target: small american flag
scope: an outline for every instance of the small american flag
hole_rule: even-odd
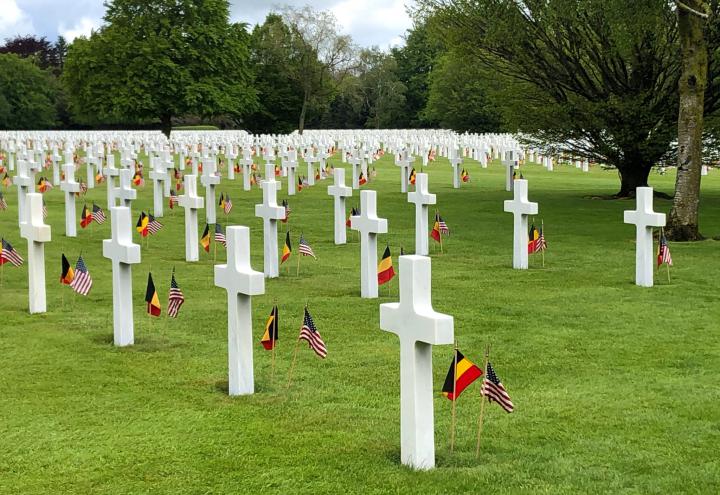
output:
[[[0,191],[0,210],[6,210],[8,206],[3,194]]]
[[[450,233],[448,226],[442,218],[443,217],[439,217],[438,224],[439,230],[441,234],[449,235]]]
[[[538,239],[535,240],[535,252],[538,252],[545,251],[547,247],[547,244],[544,235],[543,231],[543,227],[541,226]]]
[[[304,238],[303,234],[301,233],[298,250],[303,256],[311,256],[315,259],[317,259],[311,247]]]
[[[176,318],[179,312],[181,306],[184,304],[185,300],[184,296],[176,281],[173,270],[170,289],[169,293],[168,310],[168,316]]]
[[[80,255],[76,264],[74,277],[70,285],[70,286],[75,292],[84,296],[87,296],[92,286],[93,282],[91,277],[82,257]]]
[[[147,227],[148,232],[153,235],[163,228],[163,224],[156,219],[152,214],[148,214],[149,219]]]
[[[170,193],[169,203],[169,207],[173,210],[174,206],[179,204],[179,198],[177,194],[174,190],[171,190]]]
[[[672,259],[667,241],[663,231],[661,229],[659,248],[658,246],[657,262],[657,266],[660,267],[664,263],[669,266],[673,265]]]
[[[224,210],[224,212],[227,216],[231,211],[233,206],[233,204],[230,198],[229,194],[225,196],[225,201],[223,206]]]
[[[299,340],[305,340],[309,343],[309,347],[320,357],[324,359],[327,355],[327,350],[325,344],[316,328],[313,320],[306,307],[305,310],[303,324],[300,331]]]
[[[487,365],[486,374],[481,387],[481,395],[487,397],[489,401],[496,401],[508,414],[514,410],[514,406],[507,392],[497,376],[490,362],[488,362]]]
[[[15,266],[18,267],[22,266],[24,260],[20,254],[15,250],[9,242],[2,237],[0,247],[0,265],[9,262]]]
[[[222,227],[219,223],[215,223],[215,231],[214,238],[215,242],[222,244],[225,248],[226,244],[226,237],[223,231]]]
[[[94,203],[93,204],[92,216],[94,221],[99,224],[103,224],[105,222],[106,218],[104,212],[101,207],[100,207]]]

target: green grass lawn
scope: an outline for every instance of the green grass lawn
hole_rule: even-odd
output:
[[[634,202],[589,199],[617,192],[617,173],[595,169],[587,175],[571,166],[558,166],[552,174],[536,164],[521,169],[530,184],[530,200],[538,202],[548,244],[545,268],[532,256],[529,271],[512,271],[512,216],[503,212],[504,170],[496,161],[486,170],[468,161],[472,181],[453,191],[448,161],[441,159],[426,169],[441,213],[452,231],[442,255],[432,252],[433,308],[455,317],[455,336],[464,355],[481,364],[484,345],[492,343],[492,361],[517,408],[509,415],[494,404],[486,408],[482,455],[475,457],[476,426],[480,404],[477,382],[457,402],[457,441],[454,454],[449,447],[451,403],[439,393],[452,356],[451,345],[433,349],[437,470],[416,473],[399,464],[399,348],[397,337],[379,329],[379,303],[398,300],[397,277],[376,301],[359,298],[359,244],[353,231],[346,246],[333,245],[332,198],[326,194],[329,179],[290,198],[293,245],[302,230],[319,259],[302,258],[300,276],[281,267],[281,278],[267,281],[265,295],[253,298],[256,394],[239,398],[227,397],[226,292],[213,284],[213,255],[202,252],[200,263],[184,263],[183,210],[166,211],[163,230],[142,248],[142,263],[132,267],[136,345],[121,350],[112,346],[111,263],[102,256],[101,239],[109,237],[110,222],[79,231],[78,239],[65,239],[63,196],[58,187],[46,195],[53,241],[46,245],[48,314],[30,316],[27,312],[27,269],[5,265],[0,308],[0,493],[51,493],[189,493],[650,493],[720,493],[720,394],[716,379],[720,370],[718,241],[670,245],[675,264],[669,284],[663,268],[651,290],[634,286],[634,227],[623,224],[622,210],[634,208]],[[414,207],[399,191],[399,172],[388,155],[377,163],[378,178],[367,186],[378,190],[378,213],[389,220],[389,235],[379,237],[379,255],[388,242],[395,258],[401,247],[414,251]],[[243,192],[241,176],[234,183],[224,180],[217,193],[229,191],[235,206],[227,222],[251,227],[253,268],[262,272],[262,222],[253,215],[262,191]],[[147,318],[143,301],[147,273],[151,270],[165,310],[172,267],[187,300],[177,320]],[[290,390],[286,388],[287,375],[306,300],[329,350],[324,361],[302,345]],[[59,283],[61,251],[74,263],[81,250],[96,284],[85,299]],[[720,171],[703,178],[701,229],[708,238],[720,234]],[[271,358],[258,343],[274,299],[279,303],[280,336],[275,377],[271,379]],[[25,256],[27,248],[17,226],[16,191],[4,190],[11,208],[0,214],[0,233]],[[153,205],[150,180],[133,205],[133,216]],[[651,184],[672,193],[675,174],[651,176]],[[89,192],[85,201],[105,206],[105,184]],[[670,202],[656,199],[656,210],[669,212]],[[279,200],[288,197],[285,178]],[[224,262],[225,252],[219,248],[217,262]],[[356,191],[348,206],[360,202]]]

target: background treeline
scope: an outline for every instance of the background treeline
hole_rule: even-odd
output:
[[[480,132],[502,130],[499,114],[493,109],[478,78],[480,67],[450,57],[447,49],[421,22],[405,34],[405,45],[388,51],[358,47],[349,36],[342,34],[332,13],[286,7],[268,15],[262,24],[253,26],[231,23],[222,2],[197,2],[196,13],[174,11],[174,0],[165,0],[166,9],[148,9],[138,16],[137,1],[117,0],[110,2],[103,27],[87,38],[79,38],[69,45],[60,37],[54,44],[44,38],[30,35],[7,39],[0,49],[0,129],[142,128],[186,124],[212,123],[222,128],[241,128],[260,133],[282,133],[304,128],[420,128],[441,127]]]

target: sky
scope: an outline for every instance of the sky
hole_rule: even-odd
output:
[[[357,45],[364,46],[378,46],[383,49],[402,44],[402,36],[411,26],[411,21],[406,11],[407,0],[270,0],[231,0],[231,17],[233,21],[242,21],[253,25],[263,21],[268,12],[281,5],[289,5],[300,7],[310,4],[315,10],[329,10],[334,13],[345,33],[351,35]],[[33,34],[46,37],[53,42],[60,34],[70,41],[78,36],[85,35],[101,25],[104,12],[103,0],[0,0],[0,40],[17,35]]]

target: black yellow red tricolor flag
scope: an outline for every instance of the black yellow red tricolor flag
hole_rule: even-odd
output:
[[[528,248],[528,254],[532,254],[536,252],[536,242],[539,237],[539,232],[533,223],[529,229]]]
[[[82,228],[86,228],[92,221],[93,220],[92,213],[87,207],[88,206],[84,205],[81,214],[80,224]]]
[[[483,371],[468,359],[457,349],[456,354],[451,364],[442,389],[442,394],[450,400],[455,400],[469,385],[483,374]]]
[[[278,310],[277,305],[274,305],[266,323],[264,335],[261,340],[261,343],[266,350],[271,350],[276,346],[276,342],[279,338],[278,315]]]
[[[395,275],[392,263],[392,259],[389,247],[387,245],[381,261],[378,266],[378,285],[382,285],[390,281]]]
[[[432,230],[431,231],[430,236],[437,242],[441,242],[440,221],[439,213],[437,211],[435,214],[435,218]]]
[[[141,213],[137,223],[136,224],[136,228],[137,232],[141,234],[142,237],[147,237],[149,233],[148,229],[148,225],[150,220],[146,213],[143,211]]]
[[[69,262],[64,254],[62,254],[62,268],[60,280],[62,284],[69,285],[74,278],[74,271]]]
[[[285,262],[290,256],[292,252],[292,247],[291,247],[289,231],[286,234],[286,238],[282,253],[281,264]]]
[[[209,224],[206,224],[203,234],[200,240],[200,243],[205,251],[208,252],[210,251],[210,241]]]
[[[154,284],[151,273],[148,273],[148,279],[145,300],[147,304],[147,311],[150,315],[155,316],[160,316],[161,312],[161,307],[159,302],[159,298]]]

